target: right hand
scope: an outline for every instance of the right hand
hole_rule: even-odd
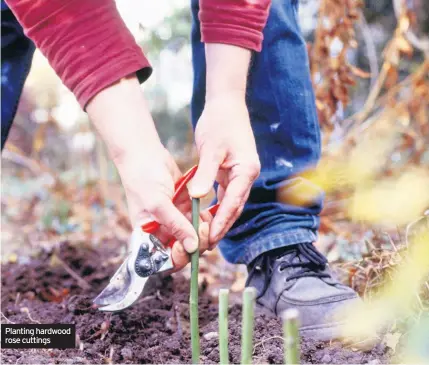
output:
[[[173,205],[174,184],[182,175],[173,158],[161,143],[138,81],[133,74],[100,91],[87,105],[87,112],[108,147],[111,156],[119,172],[126,194],[129,211],[130,219],[133,226],[155,220],[161,225],[159,232],[154,233],[161,241],[166,243],[173,237],[177,238],[172,251],[173,261],[178,269],[186,265],[189,260],[189,254],[197,249],[197,235],[190,221],[191,217],[191,201],[186,188]],[[201,212],[202,222],[200,226],[200,252],[208,248],[208,226],[212,215]]]
[[[172,156],[161,144],[156,148],[152,147],[151,150],[129,156],[123,156],[115,160],[126,194],[130,216],[133,226],[140,225],[153,220],[161,224],[159,230],[153,233],[163,242],[167,243],[174,237],[176,241],[172,249],[172,258],[175,265],[175,270],[181,270],[189,261],[189,254],[195,251],[198,246],[198,238],[191,222],[191,200],[188,192],[185,188],[173,204],[174,187],[175,183],[182,175]],[[201,221],[199,231],[199,248],[202,253],[209,247],[209,224],[212,218],[210,214],[202,211],[200,217]],[[148,159],[143,159],[138,156],[152,156]]]

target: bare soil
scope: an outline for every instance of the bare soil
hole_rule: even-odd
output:
[[[146,294],[133,307],[115,314],[99,312],[91,301],[107,283],[119,263],[111,261],[116,254],[115,245],[109,243],[97,249],[63,243],[54,251],[42,253],[25,264],[6,264],[1,266],[2,280],[2,323],[9,321],[16,323],[76,323],[77,349],[1,349],[1,363],[26,364],[78,364],[111,363],[191,363],[188,304],[189,283],[180,275],[154,281]],[[363,363],[389,363],[389,350],[379,344],[366,353],[342,347],[339,343],[327,344],[303,338],[301,344],[301,362],[306,363],[358,364]],[[255,321],[254,344],[254,363],[283,363],[283,358],[281,322],[277,319],[258,314]],[[217,299],[210,296],[203,284],[200,295],[201,363],[219,363],[217,332]],[[241,308],[237,304],[230,307],[230,331],[229,346],[231,363],[240,363]],[[68,273],[63,262],[87,283],[88,287]]]

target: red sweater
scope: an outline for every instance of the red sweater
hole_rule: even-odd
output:
[[[152,72],[151,66],[133,37],[126,27],[117,10],[114,0],[5,0],[23,27],[26,35],[34,41],[36,45],[46,57],[63,82],[75,95],[83,108],[93,96],[106,87],[126,76],[135,73],[141,82],[145,81]],[[239,46],[260,52],[262,40],[262,31],[265,25],[271,0],[200,0],[200,14],[202,41],[209,43],[225,43]]]

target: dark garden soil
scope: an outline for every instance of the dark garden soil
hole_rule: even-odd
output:
[[[122,312],[113,314],[99,312],[92,304],[92,300],[107,283],[111,275],[119,264],[112,261],[116,254],[109,243],[99,249],[78,247],[68,244],[61,244],[54,253],[44,253],[25,264],[2,264],[2,323],[9,321],[16,323],[75,323],[77,336],[77,349],[1,349],[1,363],[34,364],[127,363],[191,363],[189,327],[188,298],[189,287],[187,281],[180,275],[155,282],[146,294],[132,307]],[[343,348],[338,344],[328,344],[315,342],[310,339],[301,339],[302,363],[371,363],[376,364],[389,362],[389,351],[381,344],[370,351],[364,352]],[[282,363],[283,359],[281,323],[275,318],[269,318],[261,314],[256,317],[254,340],[254,363]],[[209,296],[203,285],[200,295],[201,363],[217,363],[219,359],[217,335],[217,299]],[[240,363],[240,334],[241,310],[239,304],[230,307],[230,334],[229,343],[231,363]],[[82,278],[83,282],[70,275],[71,270]]]

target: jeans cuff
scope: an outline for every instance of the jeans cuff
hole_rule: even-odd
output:
[[[299,228],[283,232],[270,234],[258,237],[254,241],[250,240],[246,245],[246,249],[241,257],[237,261],[238,263],[249,264],[257,257],[263,253],[271,250],[296,244],[316,241],[317,235],[312,229]]]

